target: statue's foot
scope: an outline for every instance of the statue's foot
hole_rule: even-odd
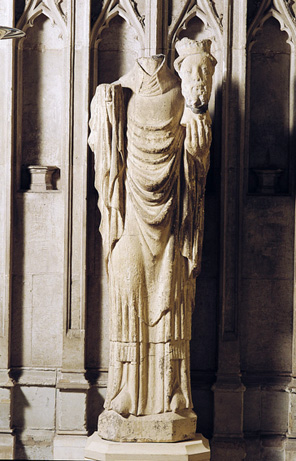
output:
[[[173,412],[177,412],[185,409],[186,407],[186,401],[180,389],[178,389],[174,394],[171,400],[170,407]]]
[[[130,393],[126,390],[122,390],[111,402],[112,409],[117,413],[122,414],[120,415],[126,416],[132,413],[132,401]]]

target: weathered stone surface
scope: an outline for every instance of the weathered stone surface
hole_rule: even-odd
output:
[[[86,392],[78,391],[74,392],[65,390],[59,390],[57,397],[57,431],[69,431],[86,432],[86,421],[85,417],[86,401]]]
[[[30,429],[20,432],[16,431],[16,444],[15,459],[49,460],[53,459],[53,441],[54,431],[46,430],[39,429],[35,430]]]
[[[15,426],[20,429],[36,429],[36,436],[38,436],[38,429],[47,430],[53,430],[55,426],[55,413],[56,409],[55,398],[55,389],[47,387],[33,387],[17,386],[14,391],[14,408],[13,421]]]
[[[191,438],[195,431],[191,413],[192,405],[189,374],[189,341],[191,337],[191,308],[195,295],[195,279],[200,270],[204,223],[204,194],[206,177],[209,167],[209,150],[211,143],[211,121],[208,108],[216,59],[210,53],[211,42],[207,40],[199,42],[185,38],[176,44],[179,56],[173,64],[181,79],[181,85],[169,69],[164,54],[138,59],[132,71],[113,84],[99,85],[91,104],[91,112],[89,144],[95,155],[96,173],[95,183],[99,194],[99,207],[102,215],[101,230],[105,260],[109,280],[110,344],[109,382],[105,405],[106,411],[99,418],[98,431],[101,436],[110,440],[157,441],[176,441]],[[124,98],[129,90],[132,94],[126,106]],[[181,425],[176,414],[181,413],[184,418]],[[123,126],[127,118],[127,131]]]
[[[9,460],[10,459],[15,459],[15,435],[11,434],[0,433],[0,458],[4,460],[5,459]]]
[[[122,442],[176,442],[182,440],[189,440],[195,437],[196,423],[197,417],[193,411],[187,410],[180,411],[179,413],[168,412],[157,415],[137,416],[131,415],[124,417],[112,410],[106,410],[100,415],[98,430],[98,434],[104,439]]]
[[[9,429],[11,424],[11,389],[7,388],[0,388],[0,429]]]
[[[83,460],[84,458],[85,447],[87,442],[87,436],[63,435],[56,435],[54,439],[53,446],[53,460]]]

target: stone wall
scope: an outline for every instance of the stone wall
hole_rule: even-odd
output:
[[[2,184],[0,191],[0,447],[0,458],[35,459],[82,458],[86,437],[94,431],[104,401],[108,366],[108,293],[98,228],[100,220],[94,183],[93,157],[87,146],[90,100],[98,83],[114,81],[128,70],[138,56],[166,53],[170,66],[175,58],[175,43],[178,38],[213,39],[212,51],[218,62],[210,110],[213,121],[213,139],[210,170],[207,184],[205,230],[202,271],[198,280],[191,349],[192,386],[195,409],[198,415],[198,430],[211,440],[212,460],[291,461],[296,457],[295,398],[294,254],[295,222],[294,161],[295,125],[295,71],[296,9],[292,2],[281,0],[248,1],[204,0],[119,0],[16,0],[0,8],[0,24],[22,28],[28,36],[24,39],[0,41],[1,78],[0,169]]]

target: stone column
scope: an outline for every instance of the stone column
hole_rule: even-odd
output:
[[[167,50],[163,49],[166,47],[166,43],[164,43],[167,39],[167,28],[168,1],[158,0],[148,0],[146,3],[146,12],[147,17],[145,23],[146,23],[145,32],[145,46],[146,44],[145,52],[145,56],[150,56],[154,55],[161,53],[166,53]]]
[[[239,323],[241,263],[240,255],[243,157],[245,89],[244,83],[246,64],[245,54],[247,1],[237,2],[233,0],[229,0],[225,2],[224,19],[224,30],[225,70],[223,94],[223,111],[222,118],[224,125],[221,130],[224,135],[222,151],[222,238],[221,271],[221,300],[220,311],[218,363],[217,381],[213,387],[214,395],[214,436],[212,442],[212,461],[240,461],[245,458],[245,453],[243,435],[243,398],[245,389],[241,382],[240,365]]]
[[[296,324],[295,301],[295,296],[294,298],[294,308],[293,331],[293,338],[292,361],[292,378],[287,390],[289,394],[289,408],[288,423],[287,440],[285,446],[285,461],[294,461],[296,454]],[[295,138],[295,132],[294,134],[294,140]],[[294,277],[295,279],[295,272]]]
[[[86,206],[87,184],[87,142],[88,132],[89,86],[89,69],[90,1],[87,8],[84,0],[72,0],[68,5],[67,9],[69,42],[68,42],[70,78],[69,87],[70,108],[69,125],[69,139],[68,152],[65,156],[64,172],[65,202],[65,260],[64,283],[64,310],[63,357],[62,371],[58,373],[57,386],[57,430],[54,442],[54,454],[55,460],[68,455],[70,460],[74,447],[75,455],[82,458],[87,435],[86,420],[86,411],[88,383],[85,377],[85,316],[86,294]]]
[[[6,122],[1,125],[2,129],[0,132],[0,172],[2,184],[0,191],[0,207],[1,211],[0,228],[0,338],[0,458],[5,459],[13,459],[15,442],[11,425],[12,411],[12,394],[13,384],[9,376],[10,366],[11,292],[11,263],[12,219],[12,188],[13,166],[13,149],[12,145],[13,131],[13,40],[1,40],[0,45],[1,81],[0,93],[1,109],[1,113]],[[13,2],[0,6],[0,25],[13,27]]]

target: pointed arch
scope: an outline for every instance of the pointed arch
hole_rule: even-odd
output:
[[[99,70],[97,64],[99,60],[99,49],[104,32],[112,25],[112,21],[120,17],[125,23],[129,25],[134,32],[135,36],[138,40],[140,49],[143,50],[145,42],[143,23],[140,18],[136,13],[135,9],[129,0],[108,0],[105,4],[93,27],[91,32],[90,45],[92,66],[91,67],[91,78],[90,91],[92,96],[98,83],[99,77]]]
[[[171,26],[170,25],[169,32],[168,43],[169,49],[174,49],[174,46],[180,32],[186,29],[188,24],[194,17],[198,17],[202,21],[205,26],[206,30],[210,31],[211,36],[213,41],[216,42],[216,47],[219,48],[222,46],[222,33],[223,31],[221,19],[218,16],[214,10],[212,4],[207,0],[202,0],[197,6],[196,1],[189,0],[183,9],[180,14]]]
[[[274,116],[274,122],[278,127],[282,126],[282,133],[280,137],[282,139],[286,138],[286,147],[282,146],[287,157],[286,166],[283,173],[286,177],[286,186],[282,181],[282,192],[285,193],[290,190],[291,175],[288,171],[291,167],[292,146],[295,135],[296,118],[294,111],[296,85],[295,78],[295,54],[296,32],[296,23],[287,4],[278,0],[264,0],[261,5],[254,19],[250,25],[247,36],[247,89],[246,108],[247,112],[246,123],[246,152],[248,152],[249,175],[248,182],[248,189],[252,194],[256,183],[252,168],[251,153],[254,149],[251,142],[254,137],[251,132],[260,122],[256,118],[256,109],[253,115],[252,105],[254,86],[252,83],[254,79],[253,74],[255,71],[254,48],[260,39],[260,33],[265,31],[272,18],[277,22],[279,34],[285,32],[286,36],[281,36],[285,40],[287,49],[277,53],[278,59],[281,54],[283,60],[285,55],[285,67],[283,63],[278,65],[286,79],[285,82],[285,97],[286,103],[284,104],[287,121],[286,132],[282,119],[276,123],[276,113]],[[272,160],[272,153],[268,152],[267,156],[271,165],[277,163]],[[283,93],[279,97],[279,110],[282,105]],[[277,72],[276,61],[273,59],[274,72]],[[274,128],[273,135],[278,131]],[[273,93],[277,94],[276,87]],[[256,107],[258,104],[258,98],[256,100]],[[264,73],[260,71],[260,76]],[[264,88],[267,86],[262,83]],[[265,60],[269,58],[265,56]]]
[[[144,48],[144,31],[142,22],[136,13],[134,8],[129,0],[108,0],[105,5],[93,26],[91,33],[91,37],[90,44],[91,48],[96,48],[100,42],[102,33],[104,29],[109,27],[110,21],[117,15],[121,16],[135,31],[141,44],[141,47]]]
[[[42,0],[41,2],[37,0],[30,0],[26,5],[25,9],[18,22],[17,27],[21,29],[25,32],[29,28],[34,26],[34,22],[39,16],[43,14],[45,16],[51,21],[52,25],[59,26],[61,38],[67,35],[67,26],[66,17],[62,11],[60,7],[60,0]],[[24,39],[19,41],[19,46],[21,47]]]
[[[258,31],[261,30],[265,23],[270,17],[274,17],[278,21],[280,25],[280,30],[285,32],[288,34],[288,38],[287,42],[291,45],[292,49],[295,49],[296,37],[296,21],[291,12],[287,4],[278,0],[263,0],[254,19],[251,24],[248,31],[247,42],[248,47],[252,47],[254,39]]]

